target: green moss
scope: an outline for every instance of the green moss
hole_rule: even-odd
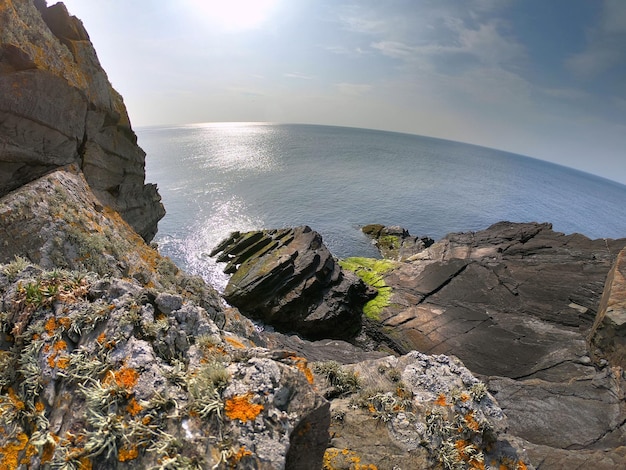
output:
[[[376,297],[365,304],[363,312],[367,317],[373,320],[378,320],[383,309],[390,304],[392,292],[391,287],[387,286],[384,280],[383,275],[396,267],[397,263],[391,260],[359,257],[352,257],[339,261],[342,268],[353,272],[359,276],[365,283],[377,289],[378,293]]]
[[[379,247],[384,248],[391,250],[396,250],[400,248],[401,244],[400,237],[393,235],[385,235],[377,238],[377,243]]]

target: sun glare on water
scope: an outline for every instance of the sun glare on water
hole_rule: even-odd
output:
[[[230,32],[235,32],[254,29],[262,25],[268,18],[274,9],[279,0],[189,0],[194,14],[205,20],[212,26]]]

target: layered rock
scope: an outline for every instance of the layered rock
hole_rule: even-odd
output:
[[[352,273],[343,271],[332,255],[325,246],[320,235],[306,226],[296,228],[235,233],[221,243],[212,251],[211,256],[220,255],[216,258],[220,262],[227,262],[225,272],[233,274],[224,290],[224,298],[243,312],[281,330],[297,332],[309,338],[350,338],[359,332],[361,324],[361,311],[364,304],[373,294],[361,280]]]
[[[101,204],[117,211],[144,239],[149,240],[155,235],[157,222],[165,213],[155,185],[145,183],[145,154],[139,146],[130,124],[122,98],[111,86],[82,24],[76,17],[70,16],[62,2],[47,8],[44,2],[33,2],[29,0],[14,0],[0,4],[0,141],[0,197],[58,167],[73,163],[80,167]]]
[[[509,419],[510,432],[541,448],[582,450],[571,457],[560,454],[563,461],[580,461],[593,462],[595,451],[615,449],[626,439],[625,379],[621,368],[608,367],[606,362],[594,366],[586,340],[597,313],[606,278],[618,254],[626,244],[626,240],[591,240],[581,235],[566,235],[553,231],[549,224],[517,224],[502,222],[480,232],[452,234],[412,257],[383,276],[392,293],[389,305],[382,310],[378,322],[370,321],[368,326],[375,332],[375,338],[401,353],[413,349],[434,354],[446,354],[458,356],[469,369],[483,377]],[[615,287],[613,300],[607,293],[600,310],[607,312],[612,304],[619,313],[619,259],[606,285]],[[619,348],[619,333],[610,332],[606,337],[616,338],[615,346],[600,348],[609,355],[612,347]],[[598,320],[597,324],[614,325],[613,320]],[[610,331],[599,326],[596,331]]]

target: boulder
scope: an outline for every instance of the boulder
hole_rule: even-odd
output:
[[[158,220],[165,214],[156,186],[145,182],[145,153],[137,144],[122,98],[112,87],[98,60],[96,53],[80,20],[69,15],[62,2],[46,8],[45,3],[28,0],[15,0],[0,7],[0,143],[0,197],[5,194],[57,168],[74,163],[79,166],[100,203],[115,210],[148,242],[156,233]]]
[[[258,319],[280,330],[296,332],[308,338],[351,338],[360,331],[362,307],[374,294],[354,273],[343,271],[322,241],[322,237],[308,226],[294,228],[234,233],[215,248],[211,254],[220,262],[227,262],[224,272],[233,273],[224,291],[224,299],[250,317]]]
[[[430,246],[435,242],[431,237],[419,237],[411,236],[407,230],[399,226],[386,226],[378,224],[370,224],[362,227],[362,232],[371,238],[383,257],[393,260],[402,261],[422,251]]]
[[[486,386],[471,374],[458,359],[445,356],[431,356],[414,351],[398,358],[391,356],[344,366],[331,362],[317,362],[312,364],[318,386],[331,401],[331,441],[324,458],[325,468],[369,468],[371,464],[381,469],[406,468],[416,469],[437,468],[533,468],[522,446],[513,443],[513,437],[507,434],[508,422],[496,400],[486,391]],[[359,467],[350,467],[348,462],[359,463]]]

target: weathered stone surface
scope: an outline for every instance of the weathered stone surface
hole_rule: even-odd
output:
[[[362,281],[350,272],[344,272],[323,243],[320,235],[306,226],[296,228],[235,233],[215,248],[210,255],[214,256],[220,253],[217,261],[228,262],[224,272],[233,273],[224,292],[224,298],[249,316],[260,319],[280,330],[296,332],[310,338],[350,338],[360,331],[362,306],[373,294]]]
[[[484,462],[484,468],[521,468],[520,461],[532,468],[521,446],[513,444],[507,432],[507,420],[497,403],[482,384],[457,359],[444,356],[430,356],[414,351],[404,356],[365,361],[352,365],[340,366],[330,363],[314,363],[312,367],[316,374],[316,383],[328,385],[326,392],[331,398],[331,442],[324,459],[329,468],[351,468],[340,466],[344,460],[358,462],[366,468],[368,464],[375,464],[377,469],[412,468],[482,468],[479,462]]]
[[[431,246],[434,242],[433,238],[427,237],[419,237],[411,236],[407,230],[398,226],[385,226],[378,224],[370,224],[362,227],[362,231],[371,238],[378,249],[385,258],[394,260],[403,261]]]
[[[589,334],[590,350],[593,358],[599,362],[604,359],[626,371],[626,250],[621,250],[607,278],[603,294],[594,324]]]
[[[472,371],[483,376],[509,419],[510,432],[537,445],[563,449],[613,449],[625,440],[624,379],[620,368],[599,367],[592,362],[586,340],[597,311],[607,275],[626,240],[591,240],[579,234],[566,235],[552,231],[549,224],[516,224],[503,222],[479,232],[452,234],[412,257],[384,277],[393,292],[390,306],[383,310],[379,325],[368,324],[387,345],[400,352],[415,349],[430,353],[456,355]],[[608,352],[620,345],[619,334],[611,333],[611,340],[600,349]],[[620,276],[617,266],[606,285],[612,285]],[[617,287],[614,305],[618,306],[622,295]]]
[[[133,278],[147,287],[182,290],[216,316],[221,312],[220,300],[215,290],[204,283],[201,279],[190,276],[179,270],[169,258],[163,257],[153,248],[147,245],[119,215],[109,208],[101,206],[100,202],[92,193],[83,175],[76,165],[69,165],[23,186],[0,199],[0,263],[9,263],[18,255],[49,269],[61,268],[82,271],[91,271],[104,275]]]
[[[0,267],[0,329],[5,332],[0,339],[0,427],[0,467],[17,468],[15,462],[32,469],[60,466],[99,468],[198,468],[319,469],[328,440],[329,403],[314,391],[306,361],[283,351],[272,351],[254,347],[250,341],[218,328],[206,310],[188,301],[166,315],[150,291],[135,282],[59,270],[49,271],[18,261]],[[169,301],[166,310],[175,306]]]
[[[0,141],[0,197],[58,167],[73,163],[79,165],[100,203],[117,211],[144,239],[149,240],[155,235],[157,222],[165,213],[155,185],[145,183],[145,154],[138,145],[130,124],[122,98],[111,86],[82,24],[76,17],[70,16],[62,2],[47,8],[44,1],[37,4],[31,0],[15,0],[0,4]]]

